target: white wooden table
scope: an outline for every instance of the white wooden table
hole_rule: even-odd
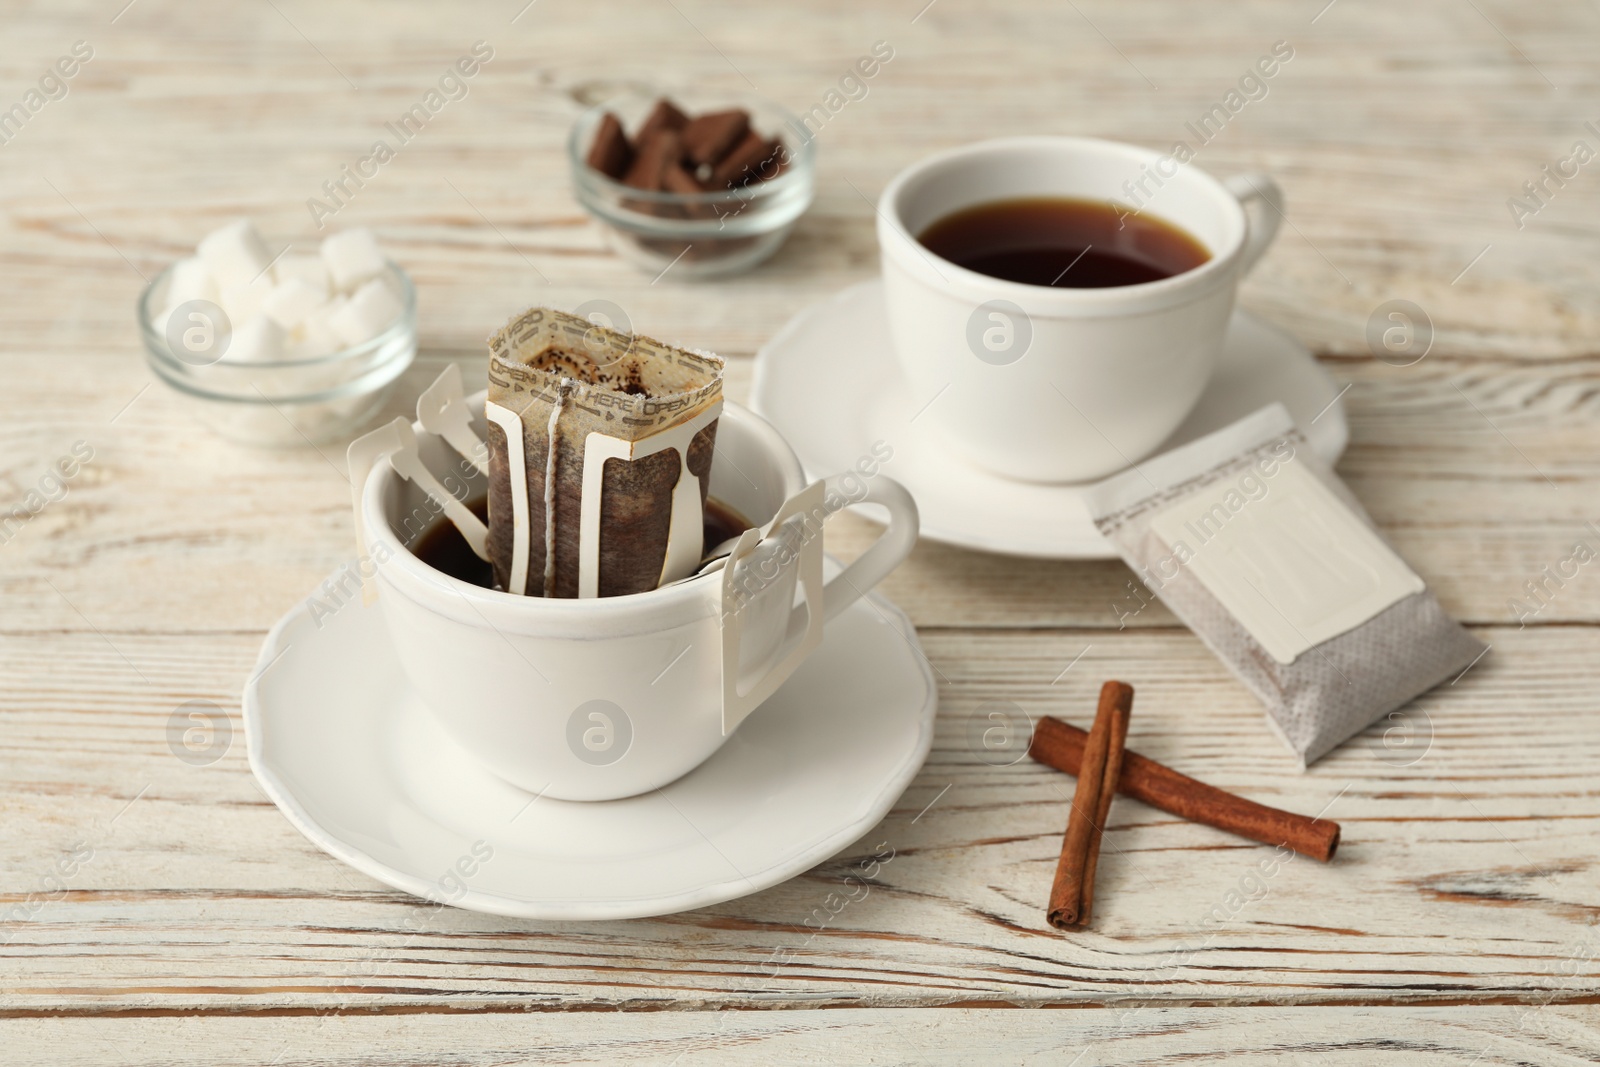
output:
[[[1138,1063],[1582,1063],[1600,1048],[1600,565],[1583,565],[1521,626],[1510,603],[1600,521],[1600,161],[1582,167],[1518,226],[1506,201],[1583,141],[1600,150],[1600,7],[1479,0],[1112,4],[1109,0],[757,5],[680,0],[411,5],[96,0],[5,10],[0,107],[10,107],[79,39],[94,57],[1,148],[0,505],[20,503],[76,441],[94,451],[68,488],[0,548],[0,1059],[22,1063]],[[753,898],[659,920],[555,926],[446,910],[409,935],[416,902],[348,870],[304,841],[254,785],[236,720],[241,686],[266,629],[346,555],[351,537],[341,449],[250,452],[194,429],[143,364],[131,306],[147,277],[220,222],[245,213],[285,239],[312,240],[307,201],[481,38],[495,58],[336,218],[374,226],[419,282],[423,352],[393,406],[399,412],[449,359],[481,374],[483,336],[524,304],[615,300],[643,331],[736,356],[733,395],[745,394],[752,352],[793,313],[876,269],[870,202],[891,174],[929,151],[992,135],[1041,131],[1106,136],[1166,147],[1281,39],[1295,54],[1196,160],[1218,175],[1264,168],[1286,187],[1290,223],[1241,300],[1303,338],[1343,384],[1354,437],[1340,470],[1402,552],[1492,650],[1467,676],[1420,701],[1432,734],[1413,762],[1388,757],[1375,730],[1300,775],[1242,687],[1159,606],[1119,632],[1111,606],[1131,576],[1119,563],[1028,563],[924,544],[885,588],[913,617],[941,683],[940,731],[926,769],[870,839],[896,848],[876,887],[816,934],[804,924],[856,859],[851,853]],[[569,195],[562,138],[595,81],[629,79],[758,91],[804,111],[880,39],[896,56],[822,131],[818,200],[786,249],[750,276],[707,286],[641,276],[612,255]],[[1139,687],[1132,747],[1221,787],[1343,822],[1345,842],[1335,864],[1288,863],[1259,890],[1240,881],[1267,851],[1124,800],[1114,809],[1091,932],[1062,936],[1042,920],[1072,780],[1032,765],[989,767],[966,749],[966,717],[990,699],[1086,723],[1099,682],[1114,675]],[[1396,298],[1424,307],[1436,333],[1426,359],[1403,368],[1373,359],[1364,335],[1373,309]],[[173,757],[166,726],[175,707],[199,698],[235,715],[232,749],[201,768]],[[871,532],[858,523],[842,532],[846,556]],[[796,953],[775,975],[762,966],[776,948]]]

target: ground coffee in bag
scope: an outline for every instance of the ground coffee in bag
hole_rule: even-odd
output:
[[[531,308],[488,339],[491,354],[486,414],[489,424],[488,547],[497,587],[520,594],[563,597],[624,595],[649,590],[692,573],[702,553],[702,523],[721,402],[722,359],[592,324],[584,319],[547,308]]]

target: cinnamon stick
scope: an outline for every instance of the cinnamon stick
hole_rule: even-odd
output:
[[[1266,844],[1281,845],[1322,863],[1331,860],[1340,842],[1340,825],[1334,821],[1300,815],[1263,805],[1210,786],[1130,750],[1124,753],[1117,788],[1125,794],[1168,813]],[[1035,760],[1069,774],[1079,775],[1084,764],[1091,734],[1048,715],[1038,720],[1028,754]]]
[[[1102,834],[1124,761],[1123,754],[1133,694],[1132,687],[1110,680],[1103,686],[1094,724],[1083,745],[1080,768],[1047,913],[1048,922],[1060,929],[1082,928],[1089,922],[1092,904],[1093,888]]]

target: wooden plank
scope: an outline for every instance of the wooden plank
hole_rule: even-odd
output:
[[[486,7],[276,3],[194,14],[149,0],[118,12],[72,0],[10,17],[0,72],[14,102],[75,39],[92,41],[96,57],[5,146],[0,233],[0,507],[24,500],[51,462],[82,439],[95,456],[0,552],[0,1009],[4,1054],[29,1062],[710,1062],[1145,1062],[1588,1063],[1596,1052],[1596,677],[1600,584],[1582,567],[1519,629],[1512,604],[1596,522],[1597,173],[1589,163],[1518,226],[1507,204],[1581,138],[1600,146],[1592,11],[1577,5],[1257,1],[1219,7],[1061,3],[755,6],[721,0]],[[241,213],[306,248],[318,237],[305,205],[480,38],[496,57],[333,221],[374,226],[419,283],[423,356],[390,408],[396,412],[453,355],[477,372],[485,333],[524,304],[614,300],[642,330],[736,355],[729,395],[748,389],[749,355],[794,313],[876,270],[872,200],[894,172],[928,152],[985,137],[1050,131],[1170,145],[1279,39],[1296,54],[1196,157],[1217,175],[1266,170],[1286,188],[1290,222],[1240,301],[1308,342],[1348,390],[1354,440],[1340,470],[1401,552],[1495,648],[1457,685],[1421,701],[1432,742],[1407,764],[1372,731],[1302,776],[1292,771],[1252,701],[1158,604],[1115,629],[1129,574],[1120,564],[1009,561],[926,543],[884,587],[920,625],[945,698],[934,758],[878,832],[898,850],[869,894],[832,914],[851,854],[754,898],[659,921],[550,927],[449,911],[407,934],[416,905],[313,850],[260,795],[236,743],[218,764],[194,769],[167,750],[167,718],[183,700],[209,699],[232,711],[264,630],[349,552],[341,449],[247,452],[203,436],[143,367],[130,307],[146,279],[215,225]],[[570,196],[563,142],[573,116],[615,78],[759,92],[805,111],[878,39],[896,58],[821,130],[817,201],[779,257],[750,275],[709,286],[641,274],[620,261]],[[1115,673],[1140,687],[1134,747],[1223,786],[1344,821],[1347,845],[1331,868],[1294,861],[1262,874],[1263,850],[1122,802],[1113,815],[1096,930],[1068,939],[1044,928],[1040,914],[1067,795],[1053,771],[982,764],[969,744],[970,718],[991,700],[1084,719],[1097,681]],[[1431,317],[1434,347],[1411,368],[1374,361],[1365,334],[1378,307],[1411,299]],[[668,1015],[522,1013],[533,1008],[701,1008]],[[871,525],[844,519],[834,544],[847,557],[867,543]],[[982,1013],[948,1005],[1072,1005],[1072,1013]],[[83,848],[91,853],[58,888],[49,872]],[[196,1022],[162,1012],[284,1013]],[[453,1012],[516,1012],[486,1028]]]
[[[934,750],[923,772],[885,821],[843,856],[771,891],[687,914],[631,923],[543,924],[430,908],[354,873],[308,845],[255,789],[239,733],[222,761],[199,769],[172,758],[166,724],[177,704],[203,698],[236,712],[236,692],[255,655],[255,634],[179,642],[165,636],[66,634],[9,637],[0,649],[0,771],[9,785],[0,844],[0,905],[28,913],[1,928],[0,1000],[26,1011],[287,1007],[488,1007],[921,1006],[980,1003],[1114,1005],[1130,998],[1205,1003],[1523,1002],[1583,1000],[1600,989],[1600,892],[1592,843],[1600,824],[1600,710],[1592,701],[1600,633],[1591,628],[1488,629],[1493,651],[1459,682],[1419,701],[1411,748],[1386,747],[1379,726],[1301,775],[1262,721],[1259,707],[1186,632],[928,633],[924,639],[943,694]],[[1064,937],[1042,921],[1072,780],[1040,766],[984,763],[971,732],[996,701],[1085,723],[1100,680],[1119,676],[1139,688],[1130,746],[1198,777],[1271,804],[1339,820],[1346,831],[1337,862],[1322,867],[1121,800],[1112,811],[1092,931]],[[895,854],[865,892],[845,879],[882,842]],[[58,857],[91,852],[59,886],[45,881]]]
[[[20,1064],[47,1058],[62,1067],[100,1067],[103,1063],[224,1066],[271,1062],[278,1067],[306,1067],[334,1062],[360,1067],[449,1063],[455,1067],[616,1064],[668,1067],[681,1062],[716,1065],[755,1062],[816,1065],[910,1062],[937,1067],[963,1067],[967,1064],[1150,1064],[1178,1058],[1187,1063],[1270,1065],[1310,1063],[1370,1067],[1543,1064],[1559,1067],[1589,1063],[1600,1042],[1600,1014],[1594,1008],[1551,1006],[1533,1010],[1517,1007],[1341,1009],[1239,1008],[1088,1009],[1069,1012],[1013,1012],[962,1008],[934,1012],[888,1009],[627,1014],[503,1015],[491,1021],[451,1014],[408,1015],[320,1014],[309,1017],[123,1017],[107,1019],[55,1018],[0,1021],[0,1036]]]
[[[1196,158],[1218,174],[1269,169],[1286,185],[1293,220],[1245,297],[1320,349],[1365,355],[1365,324],[1378,304],[1398,296],[1421,303],[1439,326],[1441,348],[1521,359],[1592,354],[1599,320],[1590,247],[1600,184],[1585,170],[1518,230],[1504,202],[1584,134],[1598,77],[1579,43],[1592,28],[1582,8],[1487,14],[1444,1],[1390,6],[1347,0],[1313,25],[1302,5],[1253,3],[1207,19],[1138,17],[1104,1],[1069,7],[1033,0],[993,12],[942,4],[920,18],[832,2],[804,21],[717,2],[666,8],[597,4],[591,21],[552,9],[530,11],[513,26],[495,15],[365,8],[233,11],[206,36],[206,48],[173,61],[189,29],[179,13],[148,5],[96,33],[98,50],[64,100],[50,104],[5,151],[15,159],[0,275],[16,296],[12,321],[74,353],[135,350],[127,312],[141,280],[122,257],[148,272],[182,251],[214,223],[243,211],[286,240],[315,238],[305,201],[355,159],[479,37],[498,49],[465,99],[451,104],[334,218],[377,225],[422,282],[426,343],[467,346],[533,295],[560,303],[605,295],[667,334],[707,333],[715,348],[751,350],[797,309],[875,269],[870,200],[894,172],[929,151],[986,136],[1035,132],[1086,134],[1166,146],[1223,96],[1276,39],[1290,42],[1296,55]],[[848,105],[818,135],[824,161],[817,204],[775,263],[722,288],[650,283],[607,251],[568,194],[563,139],[583,100],[616,71],[659,71],[663,80],[764,93],[805,111],[836,85],[848,64],[881,38],[897,49],[862,101]],[[14,84],[32,82],[76,32],[63,23],[31,23],[5,69]],[[597,50],[593,25],[628,26]],[[62,286],[45,262],[96,284]],[[1495,247],[1458,282],[1457,276],[1487,244]]]
[[[85,413],[49,385],[23,380],[13,397],[20,415],[0,426],[0,499],[23,500],[55,459],[83,440],[96,454],[62,500],[49,505],[0,550],[0,591],[11,606],[0,628],[133,629],[143,632],[263,630],[353,552],[343,448],[256,451],[217,440],[186,422],[180,401],[156,385],[141,394],[143,371],[125,365],[103,385],[104,400]],[[1447,610],[1470,623],[1589,623],[1600,619],[1600,571],[1580,565],[1536,602],[1523,587],[1566,559],[1580,537],[1600,552],[1600,430],[1596,361],[1583,361],[1540,372],[1504,363],[1463,365],[1425,362],[1403,369],[1375,363],[1335,363],[1335,372],[1349,383],[1354,440],[1340,471],[1403,555],[1436,588]],[[1131,573],[1119,563],[1018,561],[925,542],[883,588],[921,626],[1117,628],[1175,623],[1159,602],[1124,619],[1151,595],[1130,590]],[[406,377],[388,411],[403,412],[449,358],[429,353]],[[830,534],[830,551],[852,558],[877,534],[872,524],[845,517]],[[731,370],[730,395],[747,396],[750,362],[739,359]],[[483,355],[459,352],[468,380],[481,380]],[[1513,599],[1539,611],[1519,617]]]

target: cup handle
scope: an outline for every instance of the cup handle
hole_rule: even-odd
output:
[[[725,737],[769,697],[821,643],[823,624],[837,616],[883,579],[909,554],[917,539],[920,518],[913,498],[901,484],[881,475],[867,481],[865,495],[843,490],[844,473],[817,482],[788,501],[764,530],[746,530],[722,567],[722,641],[723,731]],[[820,525],[801,542],[798,579],[805,599],[791,611],[785,641],[790,650],[747,690],[740,691],[738,666],[743,626],[741,614],[728,609],[736,563],[757,546],[762,538],[796,515],[815,516]],[[820,522],[853,503],[878,503],[889,509],[890,523],[870,548],[831,580],[822,581],[823,552]]]
[[[1284,198],[1280,186],[1270,177],[1259,172],[1234,176],[1226,180],[1224,185],[1240,202],[1248,218],[1247,235],[1240,258],[1240,276],[1249,273],[1274,240],[1284,218],[1283,209]]]
[[[867,481],[866,495],[857,501],[841,490],[842,473],[826,479],[824,500],[837,502],[827,513],[831,516],[850,504],[868,502],[883,505],[889,512],[889,525],[868,550],[823,586],[823,620],[829,622],[881,581],[908,556],[918,537],[919,515],[914,499],[901,484],[881,474]]]

